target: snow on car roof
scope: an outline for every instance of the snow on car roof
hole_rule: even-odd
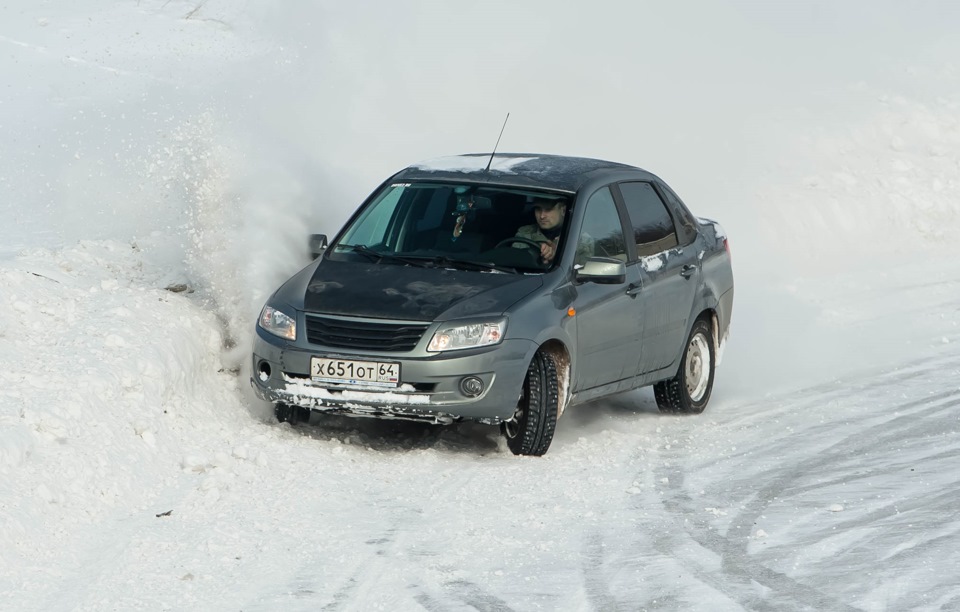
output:
[[[469,172],[484,171],[491,155],[473,154],[441,157],[423,161],[411,166],[411,168],[429,171]],[[490,164],[490,171],[511,172],[512,166],[536,159],[536,157],[495,157]]]
[[[397,174],[393,180],[418,179],[435,179],[462,180],[468,177],[472,180],[496,182],[555,189],[574,192],[595,172],[602,170],[643,171],[635,167],[619,163],[587,158],[525,153],[496,153],[491,162],[490,153],[474,153],[432,159],[414,164]],[[487,171],[488,161],[491,165]]]

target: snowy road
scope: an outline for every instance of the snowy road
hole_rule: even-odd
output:
[[[773,610],[960,611],[960,210],[960,76],[956,68],[960,11],[951,3],[603,3],[569,11],[553,2],[446,4],[423,2],[364,4],[207,0],[44,3],[10,0],[0,9],[0,274],[0,610],[404,610],[454,611]],[[446,428],[318,416],[310,427],[281,425],[250,395],[245,373],[253,321],[268,292],[303,262],[306,234],[334,231],[389,172],[419,160],[489,148],[507,110],[513,114],[501,148],[592,156],[645,166],[669,180],[696,213],[719,219],[730,234],[736,285],[732,333],[709,408],[699,417],[660,416],[649,389],[566,412],[546,457],[515,458],[493,429],[468,424]]]
[[[770,394],[761,389],[720,390],[705,414],[691,417],[660,416],[648,390],[572,410],[561,420],[554,446],[544,458],[513,457],[491,427],[468,425],[445,428],[324,416],[298,428],[274,424],[245,399],[242,380],[216,367],[217,322],[198,301],[160,289],[146,254],[114,245],[91,243],[63,253],[39,251],[3,265],[5,286],[14,288],[1,310],[22,316],[27,302],[48,311],[42,326],[5,316],[0,337],[6,356],[30,355],[30,361],[1,373],[4,401],[20,408],[0,418],[3,536],[0,598],[28,610],[88,609],[573,610],[843,610],[960,609],[960,525],[954,510],[960,503],[960,327],[960,311],[944,309],[960,269],[937,270],[937,283],[917,278],[915,269],[881,276],[894,298],[881,303],[866,299],[859,284],[856,296],[829,295],[830,312],[875,303],[867,334],[900,305],[895,295],[910,296],[913,343],[896,367],[854,367],[814,385]],[[85,364],[67,379],[36,375],[45,363]],[[85,334],[105,313],[114,319],[111,334]],[[155,316],[196,333],[149,330]],[[732,351],[718,376],[737,373],[739,353]],[[820,318],[819,333],[834,334],[835,315]],[[924,320],[940,321],[922,338]]]

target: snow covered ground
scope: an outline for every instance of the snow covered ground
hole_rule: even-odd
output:
[[[377,10],[334,3],[172,0],[41,2],[14,1],[0,6],[0,282],[0,608],[14,610],[646,610],[960,610],[960,247],[953,238],[960,232],[960,9],[943,2],[903,8],[897,3],[709,3],[671,8],[599,2],[584,10],[566,3],[385,3]],[[708,412],[693,418],[660,416],[648,390],[570,410],[545,458],[514,458],[493,429],[318,418],[308,428],[274,424],[268,407],[251,398],[244,368],[255,314],[278,281],[304,263],[307,232],[332,231],[387,174],[419,160],[490,148],[508,110],[502,149],[591,155],[646,166],[673,184],[696,213],[721,220],[731,238],[737,285],[733,332]]]

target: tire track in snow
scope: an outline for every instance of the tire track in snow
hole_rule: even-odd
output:
[[[736,539],[715,530],[696,508],[693,499],[682,491],[684,480],[682,470],[659,470],[660,475],[670,478],[670,487],[677,490],[662,501],[665,508],[672,516],[683,516],[685,520],[680,521],[684,531],[697,545],[719,556],[721,561],[721,573],[697,566],[701,553],[696,554],[685,566],[699,581],[728,596],[746,609],[778,611],[787,610],[819,610],[852,611],[857,610],[838,599],[797,581],[783,573],[772,569],[742,553]],[[658,550],[667,557],[680,557],[682,549],[675,536],[666,536],[657,542]],[[771,591],[761,597],[754,583],[758,583]]]
[[[481,585],[459,577],[431,582],[414,577],[434,577],[440,574],[453,573],[452,569],[427,563],[439,555],[429,550],[417,550],[417,534],[429,532],[433,525],[433,513],[424,507],[448,508],[451,500],[474,475],[469,471],[460,471],[456,467],[446,469],[429,480],[417,480],[418,498],[425,505],[413,505],[382,494],[364,498],[386,519],[385,524],[370,532],[364,543],[368,546],[363,552],[355,551],[351,554],[349,569],[333,584],[318,585],[316,573],[310,565],[299,568],[283,592],[293,592],[308,600],[326,600],[319,610],[363,609],[374,603],[365,599],[367,593],[382,594],[391,590],[383,585],[397,585],[394,594],[398,605],[407,597],[429,610],[446,610],[462,604],[477,610],[511,612],[512,608]],[[396,565],[396,558],[403,558],[403,563]]]
[[[746,410],[751,411],[723,422],[724,426],[732,426],[748,422],[760,420],[765,422],[781,414],[791,413],[837,399],[849,398],[850,386],[859,380],[865,386],[879,376],[884,376],[884,387],[892,387],[928,375],[934,374],[943,369],[944,365],[959,366],[953,360],[953,356],[938,355],[919,359],[894,371],[868,372],[847,377],[850,382],[844,384],[843,378],[798,389],[742,404],[712,406],[707,410],[734,408],[740,413]],[[768,407],[775,403],[780,405],[772,410]],[[802,399],[796,400],[792,397],[803,395]]]
[[[951,415],[960,403],[960,390],[949,390],[899,404],[888,410],[898,415],[863,429],[857,429],[805,461],[762,474],[770,482],[757,491],[738,514],[729,521],[731,526],[724,535],[710,525],[710,520],[699,518],[697,504],[684,490],[685,476],[683,468],[671,463],[663,463],[657,468],[658,476],[669,483],[669,488],[662,500],[663,505],[672,515],[686,518],[682,523],[685,532],[699,545],[720,555],[725,578],[720,585],[709,573],[699,570],[697,578],[727,593],[730,585],[738,585],[736,599],[751,609],[764,609],[774,600],[778,609],[807,609],[812,602],[818,609],[854,609],[839,599],[766,566],[764,559],[776,560],[779,555],[794,552],[796,542],[787,550],[769,549],[754,559],[748,551],[752,527],[771,503],[783,497],[788,490],[795,495],[798,491],[822,489],[830,484],[822,481],[806,486],[794,486],[797,481],[828,468],[844,464],[850,457],[869,449],[940,432],[943,424],[934,417]],[[959,365],[954,355],[946,358],[940,356],[916,361],[904,372],[867,378],[862,386],[869,391],[854,398],[860,404],[876,398],[889,400],[890,389],[927,375],[936,375]],[[800,405],[809,408],[830,399],[850,398],[851,390],[833,383],[804,390],[806,398]],[[844,528],[861,527],[898,511],[884,508],[869,516],[851,521]],[[927,507],[930,502],[948,504],[957,498],[952,491],[932,499],[916,500],[908,509]],[[666,538],[659,543],[663,553],[669,555],[680,549],[674,538]],[[760,599],[750,594],[753,580],[773,590]],[[783,402],[784,406],[778,413],[797,411],[797,403]],[[749,475],[736,484],[744,487],[757,480],[756,475]],[[956,453],[939,453],[940,459],[951,459]],[[843,473],[836,480],[846,483],[851,478]],[[828,422],[823,427],[836,429],[837,424]],[[727,427],[743,418],[721,424]],[[771,461],[772,465],[782,465],[782,461]],[[889,467],[882,466],[874,469],[879,472]],[[880,378],[880,384],[868,385]],[[903,511],[903,503],[897,505]]]
[[[758,491],[756,495],[732,521],[735,526],[728,531],[731,541],[739,543],[733,554],[746,556],[752,528],[770,505],[776,501],[841,486],[852,487],[886,475],[896,468],[906,471],[910,465],[897,463],[880,463],[868,469],[859,468],[852,477],[855,466],[850,463],[861,463],[873,448],[889,449],[916,441],[921,444],[941,430],[945,417],[952,415],[960,404],[960,392],[950,392],[899,405],[898,410],[909,410],[922,405],[923,410],[915,410],[894,419],[854,433],[809,460],[775,472],[771,483]],[[792,554],[798,546],[817,545],[837,533],[846,533],[883,526],[897,516],[917,512],[951,516],[957,499],[955,487],[940,494],[918,498],[895,498],[872,511],[845,521],[827,524],[806,541],[792,541],[789,546],[767,548],[759,557],[774,559]],[[934,558],[948,559],[953,548],[943,549],[944,542],[932,537],[912,545],[899,555],[917,556],[929,547]],[[896,529],[878,529],[876,533],[864,533],[868,541],[889,541],[889,547],[894,546],[905,536]],[[806,563],[816,575],[832,572],[838,560],[833,557]],[[799,481],[832,469],[841,472],[836,478],[797,487]],[[959,452],[946,452],[924,457],[924,463],[940,459],[945,470],[949,470]],[[929,605],[929,601],[918,602],[913,605]],[[905,460],[912,463],[916,454]],[[892,557],[883,560],[889,566]]]
[[[602,535],[595,531],[586,535],[584,539],[582,554],[582,570],[587,598],[593,609],[613,612],[628,611],[636,608],[617,601],[610,591],[609,579],[603,570],[604,562],[607,556],[604,550]]]

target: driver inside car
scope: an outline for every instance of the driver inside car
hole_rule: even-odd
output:
[[[518,229],[515,236],[538,243],[540,247],[540,260],[547,265],[551,264],[557,252],[562,227],[566,212],[566,205],[563,201],[539,198],[533,201],[533,210],[536,223],[522,226]],[[523,244],[515,244],[514,248],[524,248]]]
[[[567,207],[565,200],[556,200],[545,198],[538,198],[533,201],[534,216],[536,223],[522,226],[517,231],[514,237],[525,239],[539,244],[540,262],[548,266],[552,263],[558,250],[559,242]],[[593,240],[585,234],[581,236],[577,247],[576,264],[582,265],[588,257],[593,256]],[[513,248],[525,248],[525,244],[517,243]]]

